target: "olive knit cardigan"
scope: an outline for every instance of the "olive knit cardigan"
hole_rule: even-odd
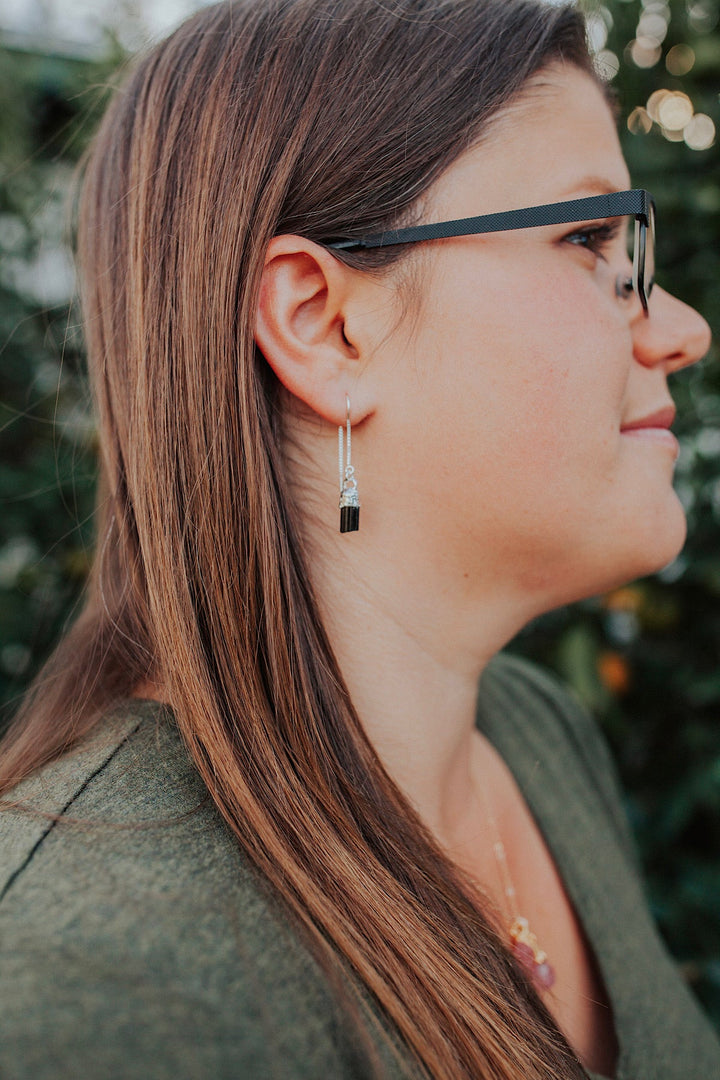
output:
[[[5,1080],[367,1080],[373,1075],[367,1050],[330,985],[273,898],[256,877],[209,797],[187,754],[169,710],[155,703],[129,700],[116,707],[81,745],[19,785],[11,796],[63,817],[60,822],[14,810],[0,812],[0,1079]],[[501,655],[488,666],[479,686],[477,723],[506,761],[542,831],[596,957],[612,1007],[619,1046],[617,1080],[720,1080],[720,1044],[658,937],[647,908],[611,762],[601,736],[585,710],[547,675],[524,661]],[[357,996],[367,1030],[389,1078],[417,1076],[412,1060],[361,990]]]

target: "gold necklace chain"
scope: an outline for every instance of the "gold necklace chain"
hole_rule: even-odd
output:
[[[498,870],[506,907],[510,913],[510,922],[508,928],[512,951],[518,961],[527,972],[538,989],[549,990],[556,982],[556,974],[544,950],[540,947],[536,936],[530,928],[528,919],[519,913],[517,902],[517,895],[509,869],[506,852],[495,817],[493,813],[486,785],[482,784],[487,819],[495,836],[492,847]]]

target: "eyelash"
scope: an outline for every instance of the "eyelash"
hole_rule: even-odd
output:
[[[603,258],[606,251],[617,238],[622,227],[620,222],[610,224],[596,225],[577,230],[565,237],[566,241],[590,251],[597,256]]]

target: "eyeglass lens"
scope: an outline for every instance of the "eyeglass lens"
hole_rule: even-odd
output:
[[[635,219],[633,253],[633,286],[641,301],[644,311],[648,312],[648,301],[654,283],[655,271],[655,218],[654,207],[651,203],[648,209],[648,225],[639,217]]]

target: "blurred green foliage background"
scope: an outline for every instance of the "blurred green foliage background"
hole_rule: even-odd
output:
[[[108,82],[125,55],[111,33],[89,60],[4,39],[0,29],[0,703],[7,717],[76,607],[93,549],[92,512],[96,451],[83,374],[82,344],[65,241],[69,230],[68,196],[74,169],[103,109]],[[652,906],[665,937],[696,992],[720,1029],[720,371],[716,343],[705,362],[673,377],[671,388],[680,412],[675,427],[682,445],[675,484],[688,513],[689,538],[682,556],[659,575],[544,617],[521,634],[511,647],[554,668],[595,711],[614,749],[647,875]],[[652,190],[658,203],[658,281],[701,310],[720,336],[720,138],[712,130],[720,127],[720,0],[608,0],[589,4],[591,38],[600,64],[619,94],[621,138],[635,184]]]

